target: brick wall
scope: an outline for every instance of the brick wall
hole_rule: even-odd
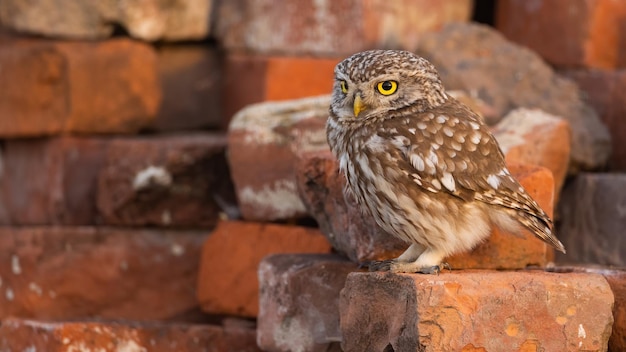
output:
[[[620,350],[626,347],[624,317],[626,282],[622,270],[589,267],[589,263],[624,265],[626,252],[615,240],[622,224],[620,210],[600,211],[598,198],[622,205],[622,173],[608,177],[597,170],[624,171],[621,91],[626,40],[622,19],[626,7],[609,0],[567,2],[568,13],[550,1],[412,0],[332,1],[208,0],[68,2],[64,0],[0,1],[0,351],[33,351],[343,351],[461,350],[465,351]],[[564,244],[574,255],[555,259],[579,266],[554,268],[554,250],[527,234],[519,238],[498,230],[474,251],[448,259],[454,270],[437,276],[366,273],[358,267],[363,261],[396,257],[408,245],[383,233],[343,190],[344,181],[326,143],[325,128],[334,66],[350,53],[375,47],[416,51],[436,64],[449,91],[491,123],[514,175],[549,213],[564,223]],[[476,7],[494,16],[495,29],[470,24]],[[613,151],[607,165],[610,132]],[[572,184],[566,178],[584,170]],[[572,82],[571,77],[587,94],[582,96]]]

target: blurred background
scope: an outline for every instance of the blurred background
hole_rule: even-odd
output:
[[[361,241],[359,225],[335,214],[351,214],[349,201],[340,212],[328,205],[343,194],[307,153],[326,153],[324,125],[335,64],[356,51],[377,48],[407,49],[429,59],[438,69],[448,91],[478,112],[493,128],[509,162],[533,166],[518,168],[520,175],[540,175],[524,184],[557,219],[558,234],[569,253],[563,257],[544,251],[519,265],[559,263],[625,266],[626,244],[621,240],[626,223],[626,123],[626,2],[609,0],[303,0],[280,2],[269,0],[38,0],[0,0],[0,321],[0,351],[57,350],[70,344],[121,350],[246,351],[265,350],[291,350],[256,334],[259,311],[258,264],[267,254],[287,252],[333,253],[353,261],[381,258],[398,251],[402,244],[392,243],[365,248],[333,238],[338,232]],[[338,347],[336,337],[317,345]],[[489,269],[508,267],[489,263]],[[513,249],[502,246],[498,255]]]

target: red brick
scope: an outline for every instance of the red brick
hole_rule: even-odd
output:
[[[507,162],[537,165],[549,169],[554,177],[554,190],[556,202],[567,175],[570,158],[571,133],[569,123],[563,119],[536,109],[515,109],[508,114],[493,129],[493,133],[506,157]]]
[[[339,344],[341,337],[339,326],[339,295],[348,274],[357,268],[356,264],[336,255],[294,254],[280,254],[267,257],[259,264],[259,280],[260,288],[258,326],[258,345],[265,351],[341,351]]]
[[[263,258],[271,254],[282,253],[329,253],[331,248],[324,236],[316,229],[295,226],[240,222],[234,221],[222,221],[205,243],[202,250],[202,257],[198,285],[198,298],[203,310],[209,313],[237,315],[251,317],[257,316],[259,308],[259,292],[257,270],[259,264]]]
[[[116,139],[110,142],[107,151],[106,160],[98,176],[98,188],[97,205],[103,224],[125,226],[137,226],[156,225],[170,227],[214,227],[221,211],[233,217],[237,215],[236,202],[225,156],[226,138],[224,134],[204,133],[166,136],[123,138]]]
[[[554,249],[527,231],[520,237],[504,232],[494,227],[492,234],[487,241],[479,245],[470,252],[453,256],[445,260],[454,268],[503,269],[522,269],[528,266],[539,266],[544,267],[554,260]],[[522,164],[509,164],[508,167],[511,173],[537,202],[548,215],[552,216],[554,211],[554,179],[550,170],[542,167]]]
[[[266,221],[304,217],[306,213],[296,187],[295,164],[297,154],[309,150],[328,149],[324,127],[328,116],[329,96],[282,102],[272,102],[249,106],[237,114],[230,125],[228,139],[228,158],[243,219]]]
[[[338,164],[330,152],[321,152],[302,154],[298,166],[298,187],[309,212],[313,216],[336,250],[347,255],[352,260],[358,262],[395,258],[407,248],[407,244],[379,230],[370,216],[366,215],[344,191],[345,180],[343,175],[338,172]],[[456,255],[445,260],[454,268],[499,269],[517,269],[532,265],[544,266],[554,259],[553,249],[529,233],[520,237],[494,230],[491,237],[485,242],[479,245],[472,252]],[[542,167],[519,164],[509,164],[509,170],[548,214],[552,214],[554,203],[554,181],[551,171]]]
[[[600,274],[606,279],[613,293],[614,297],[613,315],[614,319],[611,336],[608,343],[608,351],[622,351],[626,350],[626,271],[623,269],[593,265],[581,265],[577,266],[554,267],[550,270],[561,273],[576,272],[582,272]]]
[[[5,0],[0,3],[0,21],[6,27],[17,31],[37,34],[45,36],[75,39],[105,39],[112,36],[117,26],[124,28],[131,36],[145,40],[196,40],[208,37],[212,14],[212,0],[178,0],[163,2],[156,0],[146,0],[126,3],[113,0],[105,0],[94,3],[90,2],[81,2],[69,3],[63,0],[44,0],[33,2],[24,2],[20,0]]]
[[[268,101],[296,99],[331,93],[334,76],[334,67],[341,60],[337,58],[325,58],[286,56],[268,56],[231,53],[226,58],[224,80],[224,114],[227,123],[236,112],[250,104]]]
[[[15,228],[5,227],[0,229],[0,275],[2,282],[0,289],[0,319],[11,316],[46,319],[71,319],[94,318],[137,319],[145,320],[174,318],[197,308],[195,290],[201,247],[208,233],[198,232],[183,232],[83,227],[25,227]]]
[[[586,94],[587,100],[592,107],[598,112],[602,121],[606,124],[611,135],[611,153],[608,164],[611,170],[626,171],[626,148],[622,142],[626,137],[626,125],[623,120],[626,115],[626,102],[623,97],[623,93],[626,89],[626,70],[565,70],[561,73],[574,80]]]
[[[47,322],[17,319],[5,319],[0,327],[0,349],[4,351],[44,351],[53,352],[86,351],[149,351],[154,352],[167,351],[190,352],[194,351],[221,352],[260,351],[256,345],[256,333],[254,329],[232,328],[213,325],[166,324],[150,322],[84,322],[80,321],[66,322]]]
[[[603,0],[540,0],[531,2],[524,0],[503,0],[497,4],[496,27],[510,39],[536,51],[549,62],[558,66],[612,68],[626,66],[626,52],[625,48],[626,28],[623,23],[626,19],[626,3],[621,1]]]
[[[0,63],[3,67],[3,83],[0,87],[0,117],[0,137],[38,136],[65,133],[132,133],[146,127],[154,120],[161,97],[156,68],[157,59],[153,49],[146,44],[125,39],[116,39],[100,42],[68,42],[39,39],[11,37],[0,35]]]
[[[97,222],[96,200],[97,178],[100,169],[104,162],[107,141],[103,139],[91,138],[64,137],[55,139],[9,140],[5,142],[2,157],[2,176],[0,180],[0,224],[19,225],[43,225],[58,224],[81,225],[93,224]]]
[[[309,214],[316,220],[321,230],[327,237],[337,251],[344,254],[354,262],[363,262],[371,260],[378,260],[398,257],[407,248],[407,244],[399,239],[389,235],[379,228],[372,217],[366,214],[358,205],[350,193],[345,191],[345,178],[340,172],[336,161],[330,150],[300,154],[297,164],[297,183],[300,194]]]
[[[187,130],[202,128],[217,128],[227,126],[222,113],[222,103],[227,97],[222,85],[222,65],[216,48],[203,44],[201,45],[169,45],[158,48],[158,71],[163,93],[163,99],[160,105],[157,116],[150,128],[158,131]]]
[[[377,273],[350,273],[340,299],[342,346],[344,351],[460,351],[606,351],[613,321],[612,311],[613,295],[608,283],[601,275],[582,273],[546,273],[541,271],[513,272],[487,271],[442,272],[439,276],[428,275]]]
[[[230,50],[249,50],[253,52],[326,55],[347,54],[377,47],[390,47],[411,50],[415,49],[422,33],[440,28],[444,23],[470,20],[473,2],[469,0],[438,1],[430,0],[373,1],[343,0],[324,3],[313,1],[301,1],[287,5],[267,0],[240,0],[238,1],[220,1],[215,9],[217,13],[215,36]]]

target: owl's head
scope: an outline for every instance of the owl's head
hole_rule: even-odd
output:
[[[332,96],[331,113],[341,120],[348,122],[373,119],[377,120],[397,116],[404,111],[412,113],[425,110],[441,104],[447,99],[444,89],[438,74],[433,65],[426,60],[408,51],[392,50],[372,50],[358,53],[351,56],[339,63],[334,70],[335,78]],[[398,114],[387,114],[394,111]]]

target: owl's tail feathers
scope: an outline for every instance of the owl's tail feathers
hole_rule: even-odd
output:
[[[550,224],[537,217],[521,211],[519,213],[518,221],[524,226],[530,230],[536,236],[545,242],[552,246],[557,250],[565,254],[566,252],[565,248],[561,242],[557,239],[552,230]]]

